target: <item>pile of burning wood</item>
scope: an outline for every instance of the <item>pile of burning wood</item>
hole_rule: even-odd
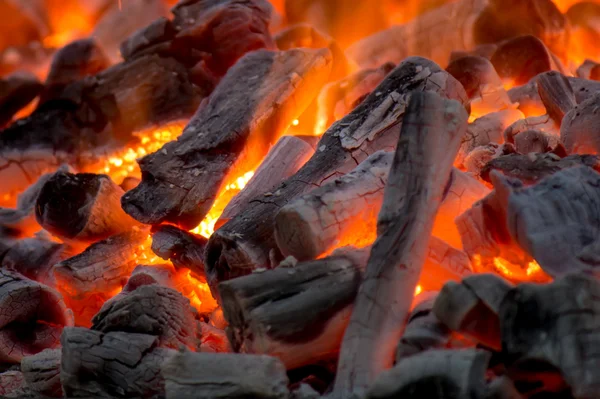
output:
[[[600,284],[595,269],[600,260],[600,65],[600,2],[533,0],[285,0],[67,0],[0,0],[0,183],[0,396],[18,398],[193,398],[336,399],[449,398],[453,399],[600,398],[600,371],[595,350],[600,347]]]

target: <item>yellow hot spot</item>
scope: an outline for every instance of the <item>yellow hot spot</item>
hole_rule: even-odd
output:
[[[416,296],[420,294],[423,290],[421,285],[417,285],[417,287],[416,287],[414,295]]]

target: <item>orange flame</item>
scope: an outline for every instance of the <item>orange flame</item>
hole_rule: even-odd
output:
[[[493,270],[502,276],[512,281],[549,281],[551,278],[546,274],[535,260],[529,262],[525,265],[518,265],[500,257],[493,257],[491,263]],[[474,255],[472,260],[475,270],[483,270],[482,265],[483,261],[480,255]]]

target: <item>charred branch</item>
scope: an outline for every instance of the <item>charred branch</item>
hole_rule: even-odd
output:
[[[152,251],[158,256],[165,260],[170,260],[176,267],[190,269],[195,276],[205,281],[206,277],[204,262],[204,254],[207,242],[206,238],[181,230],[174,226],[165,225],[160,226],[153,230],[152,237]]]
[[[594,153],[598,153],[600,149],[600,133],[598,130],[598,110],[597,108],[600,103],[600,95],[594,95],[594,96],[580,103],[565,115],[560,130],[560,139],[569,153],[587,154]]]
[[[538,75],[537,80],[538,92],[549,116],[560,126],[564,117],[567,113],[577,105],[576,98],[570,83],[565,76],[557,72],[549,72]]]
[[[48,397],[59,398],[63,398],[63,392],[60,379],[61,349],[47,349],[37,354],[24,357],[21,363],[21,370],[28,388],[34,392]]]

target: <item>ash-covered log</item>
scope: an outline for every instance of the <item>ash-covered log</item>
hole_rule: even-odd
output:
[[[153,229],[152,235],[152,250],[156,255],[165,260],[170,260],[176,267],[190,269],[195,276],[205,281],[206,275],[204,264],[204,254],[207,242],[206,238],[180,229],[174,226],[167,225],[163,225]]]
[[[84,242],[89,243],[104,239],[116,234],[122,233],[139,224],[121,209],[121,198],[124,192],[109,176],[85,173],[81,174],[74,174],[63,172],[57,172],[48,179],[40,191],[35,207],[35,215],[39,225],[49,232],[65,241]]]
[[[512,289],[507,295],[501,305],[500,312],[502,331],[502,351],[508,370],[508,375],[514,380],[522,393],[529,397],[536,394],[542,395],[560,392],[574,398],[594,398],[600,389],[599,370],[596,366],[599,334],[597,321],[600,310],[600,285],[595,277],[583,274],[572,274],[545,285],[522,284]],[[558,249],[554,254],[561,254]]]
[[[254,200],[259,200],[263,196],[275,195],[271,191],[283,181],[296,173],[311,157],[314,154],[315,150],[310,143],[300,138],[292,136],[283,136],[271,149],[243,190],[232,199],[227,205],[215,225],[216,230],[217,229],[238,214],[241,214],[248,205]]]
[[[195,228],[210,209],[219,191],[228,177],[236,177],[257,167],[269,148],[292,122],[309,104],[328,77],[331,66],[331,55],[328,49],[317,50],[298,49],[282,52],[259,51],[248,54],[231,68],[210,97],[199,109],[178,140],[167,144],[159,151],[143,158],[140,162],[143,179],[139,186],[127,193],[122,199],[123,209],[132,216],[143,223],[155,224],[165,221],[177,223],[186,229]],[[237,109],[233,118],[231,113],[232,107]]]
[[[219,289],[224,315],[229,324],[227,331],[232,347],[236,352],[265,354],[279,357],[288,370],[313,364],[320,361],[335,359],[339,350],[344,331],[347,325],[355,297],[359,287],[369,250],[359,250],[347,248],[324,259],[300,263],[291,267],[281,266],[274,270],[255,273],[221,283]]]
[[[477,147],[470,151],[463,161],[463,166],[466,171],[474,177],[481,180],[481,173],[485,166],[492,160],[505,155],[517,153],[513,144],[507,143],[500,145],[495,143],[491,143],[486,145]]]
[[[165,381],[166,399],[188,398],[227,399],[243,399],[247,398],[262,399],[287,399],[290,395],[287,387],[288,381],[284,366],[278,359],[268,356],[228,354],[194,353],[187,351],[180,351],[172,356],[163,366],[162,373]]]
[[[294,175],[275,188],[276,196],[262,198],[260,202],[253,202],[252,206],[216,231],[210,238],[206,255],[208,280],[213,292],[219,282],[247,274],[260,267],[267,267],[271,265],[270,257],[275,259],[274,267],[282,257],[277,249],[273,234],[274,217],[280,209],[292,200],[309,191],[349,172],[370,155],[379,150],[392,150],[397,143],[401,122],[412,91],[433,91],[466,104],[468,100],[460,83],[432,62],[418,57],[410,57],[402,63],[356,108],[348,115],[333,125],[321,139],[312,158]]]
[[[55,348],[59,346],[59,340],[63,327],[73,325],[73,316],[66,306],[59,293],[48,287],[28,279],[17,273],[5,270],[0,270],[0,308],[2,312],[0,319],[0,359],[5,362],[14,363],[20,362],[23,357],[37,353],[46,348]]]
[[[359,290],[349,325],[344,335],[333,394],[341,398],[365,392],[381,372],[393,365],[395,347],[401,336],[427,252],[427,245],[433,226],[435,217],[443,197],[444,189],[450,176],[453,162],[467,127],[468,116],[462,104],[457,101],[445,99],[433,92],[413,92],[407,106],[405,118],[384,194],[384,198],[377,222],[377,238],[372,248],[362,285]]]
[[[449,282],[445,285],[436,299],[433,308],[433,313],[443,324],[451,330],[465,335],[469,337],[491,349],[501,350],[500,320],[498,316],[500,304],[505,296],[513,286],[495,274],[476,274],[464,279],[461,283]]]
[[[80,254],[56,264],[54,268],[54,275],[56,279],[58,289],[63,295],[68,305],[74,312],[77,325],[87,326],[91,325],[91,319],[108,299],[120,292],[131,272],[139,262],[138,258],[144,251],[142,245],[148,240],[148,230],[135,229],[109,238],[91,245]]]
[[[404,359],[392,369],[382,374],[368,391],[366,395],[366,399],[392,399],[396,398],[415,399],[442,397],[448,399],[477,398],[484,398],[486,391],[486,372],[491,355],[487,351],[471,349],[462,350],[432,350]]]
[[[47,349],[34,355],[24,357],[21,363],[21,370],[28,388],[35,393],[48,397],[59,398],[63,398],[63,392],[60,379],[61,349]]]
[[[586,59],[583,64],[578,67],[576,71],[576,76],[580,78],[598,81],[600,78],[600,64],[592,60]]]
[[[515,149],[518,154],[526,154],[532,157],[537,156],[528,154],[541,154],[552,151],[552,145],[556,145],[557,148],[560,144],[557,145],[555,139],[545,132],[537,130],[526,130],[521,132],[512,139]]]
[[[13,370],[8,370],[0,373],[0,394],[2,398],[15,398],[24,399],[35,398],[30,395],[30,391],[27,386],[23,373],[21,371]]]
[[[38,80],[36,76],[26,72],[17,72],[0,79],[0,127],[7,125],[12,119],[15,114],[34,100],[40,94],[44,87],[42,83]]]
[[[577,105],[577,101],[571,85],[568,79],[560,73],[553,71],[551,72],[543,73],[537,76],[537,84],[540,97],[547,111],[547,114],[560,126],[565,115]]]
[[[600,103],[600,95],[596,94],[590,98],[580,103],[569,111],[564,117],[563,122],[560,128],[560,139],[569,153],[586,154],[594,154],[599,152],[600,148],[600,133],[598,129],[598,123],[597,108]]]
[[[106,302],[93,319],[91,329],[107,333],[114,331],[119,331],[152,335],[158,337],[158,346],[175,349],[184,346],[194,351],[199,349],[201,333],[196,310],[190,305],[190,301],[176,290],[158,285],[144,285],[130,292],[123,292]]]
[[[430,58],[437,63],[444,65],[448,62],[451,52],[459,50],[472,50],[477,44],[494,43],[517,36],[530,34],[540,38],[559,56],[565,56],[568,37],[568,24],[566,19],[551,0],[536,1],[532,0],[462,0],[448,3],[421,15],[406,24],[394,26],[358,41],[348,48],[346,52],[347,56],[363,68],[375,67],[389,61],[397,63],[409,55],[418,55]]]
[[[158,347],[158,338],[150,335],[120,332],[107,333],[76,327],[65,329],[61,337],[62,350],[60,379],[65,396],[71,398],[104,398],[108,399],[123,398],[164,398],[164,382],[161,372],[161,365],[174,351]]]

